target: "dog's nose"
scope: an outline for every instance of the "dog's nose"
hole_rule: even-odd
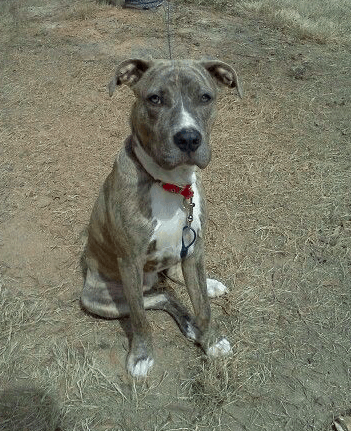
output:
[[[201,135],[196,129],[190,128],[192,129],[183,129],[178,132],[174,135],[174,141],[175,145],[177,145],[181,151],[186,152],[193,152],[197,150],[201,143]]]

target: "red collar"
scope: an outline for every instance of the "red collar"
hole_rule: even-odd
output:
[[[186,198],[184,199],[189,199],[193,197],[194,195],[194,193],[192,189],[191,184],[189,184],[184,187],[180,187],[176,185],[168,183],[161,183],[164,190],[168,191],[172,193],[180,194]]]

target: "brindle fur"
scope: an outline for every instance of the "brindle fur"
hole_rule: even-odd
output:
[[[89,311],[104,317],[116,318],[130,314],[133,336],[127,362],[127,368],[135,376],[144,376],[153,363],[151,333],[144,309],[151,308],[162,309],[172,314],[184,334],[197,343],[207,352],[216,341],[210,330],[210,306],[207,294],[203,239],[206,217],[206,212],[200,177],[196,172],[196,186],[200,197],[200,226],[193,250],[185,259],[156,261],[151,257],[158,246],[152,238],[156,223],[153,219],[150,192],[155,183],[155,178],[149,174],[134,153],[137,142],[159,166],[170,172],[180,166],[196,166],[202,169],[209,163],[211,156],[209,141],[210,130],[215,116],[215,105],[218,83],[237,88],[241,97],[242,91],[235,72],[231,67],[219,61],[165,60],[127,60],[119,65],[114,78],[110,85],[110,96],[118,85],[125,84],[130,85],[136,96],[131,115],[132,134],[127,139],[101,189],[93,209],[89,225],[86,252],[87,274],[81,299],[82,305]],[[169,269],[179,262],[182,266],[183,277],[194,309],[195,318],[191,317],[187,310],[168,294],[153,292],[144,295],[143,290],[150,290],[157,282],[157,269]],[[182,152],[174,146],[173,137],[177,131],[181,105],[195,119],[202,136],[201,146],[193,154]],[[147,102],[147,96],[152,93],[163,94],[164,107],[156,107]],[[198,101],[200,92],[210,92],[214,100],[206,105]]]

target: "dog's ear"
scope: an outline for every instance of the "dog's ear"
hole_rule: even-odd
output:
[[[143,74],[151,65],[151,60],[134,59],[130,59],[124,61],[118,65],[114,77],[108,86],[109,91],[109,95],[112,96],[115,90],[116,86],[124,84],[131,86],[135,84],[141,78]]]
[[[237,87],[236,88],[241,99],[243,96],[243,89],[237,75],[236,71],[232,67],[225,63],[220,61],[214,60],[203,60],[199,62],[219,83],[231,88]]]

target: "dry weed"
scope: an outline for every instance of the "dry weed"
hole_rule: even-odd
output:
[[[69,5],[62,10],[62,20],[80,20],[84,21],[94,17],[99,9],[98,3],[94,0],[83,0],[80,2],[75,2]]]
[[[308,39],[313,40],[319,43],[350,43],[350,28],[351,11],[350,4],[347,0],[327,1],[322,0],[311,2],[304,0],[294,1],[296,0],[265,0],[253,1],[239,0],[231,2],[226,1],[184,0],[179,0],[183,3],[193,3],[201,7],[209,7],[219,10],[223,10],[236,14],[254,13],[258,19],[275,28],[283,31],[300,39]]]

